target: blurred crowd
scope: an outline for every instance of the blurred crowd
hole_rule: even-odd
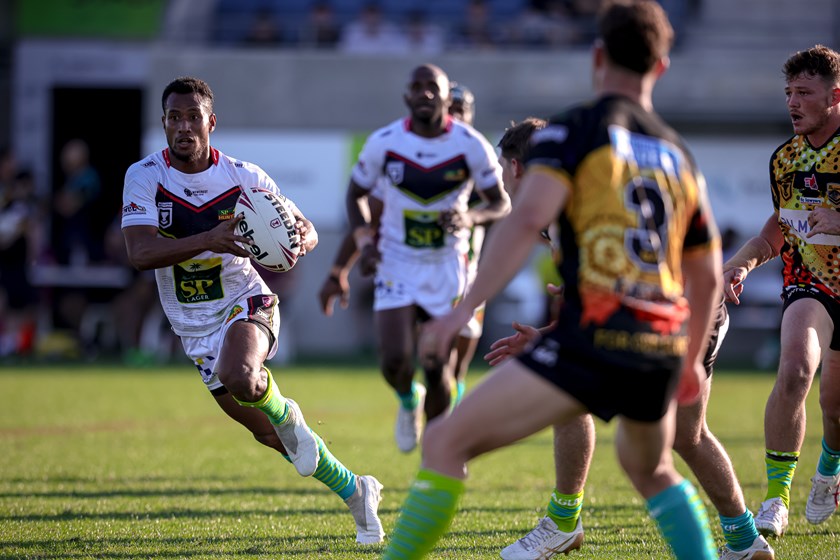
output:
[[[594,38],[594,19],[602,0],[520,0],[509,2],[486,0],[457,0],[423,3],[353,0],[217,0],[213,3],[202,0],[170,0],[163,27],[163,39],[173,42],[219,44],[247,47],[288,47],[330,49],[353,54],[387,54],[416,53],[431,55],[447,50],[468,49],[496,49],[508,47],[546,49],[579,45],[588,46]],[[676,26],[698,8],[698,0],[661,0]]]
[[[0,149],[0,361],[40,358],[84,358],[110,351],[131,360],[148,360],[162,348],[157,340],[146,349],[147,357],[142,357],[141,333],[147,321],[157,321],[156,331],[164,333],[152,277],[136,274],[128,267],[118,221],[118,209],[103,208],[101,176],[91,162],[88,144],[79,138],[65,142],[59,153],[60,171],[48,188],[40,188],[35,175],[25,166],[20,164],[13,149]]]

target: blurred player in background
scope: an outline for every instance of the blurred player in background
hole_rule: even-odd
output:
[[[228,157],[210,146],[210,134],[216,127],[212,90],[202,79],[178,78],[165,87],[162,97],[163,126],[169,147],[132,165],[126,173],[122,225],[130,262],[140,270],[155,269],[161,302],[175,333],[180,336],[186,354],[193,360],[205,384],[223,411],[250,431],[258,442],[278,451],[292,463],[301,476],[315,476],[346,502],[357,526],[357,543],[381,543],[384,534],[377,514],[381,485],[373,476],[356,476],[331,454],[321,438],[307,426],[298,404],[282,395],[269,370],[262,364],[276,352],[280,320],[276,295],[271,293],[252,265],[249,252],[239,244],[251,244],[248,238],[238,235],[237,226],[243,216],[233,216],[241,185],[254,185],[279,193],[276,183],[256,165]],[[318,237],[313,225],[294,207],[303,254],[317,246]]]
[[[448,113],[451,102],[449,78],[438,66],[426,64],[413,69],[404,99],[411,114],[370,134],[352,172],[347,195],[348,216],[363,275],[375,272],[374,308],[382,374],[400,399],[395,435],[400,451],[409,452],[417,446],[422,428],[422,415],[431,420],[451,407],[452,361],[424,363],[425,386],[414,381],[418,324],[448,312],[470,284],[474,270],[469,267],[469,240],[471,227],[498,219],[509,211],[509,198],[501,186],[501,173],[492,146],[470,126],[451,117]],[[375,188],[380,188],[382,204],[381,222],[378,227],[372,222],[369,199]],[[484,203],[469,208],[468,201],[472,191],[478,192]]]
[[[351,230],[345,236],[328,275],[319,292],[319,299],[322,310],[329,317],[332,313],[336,298],[342,307],[346,308],[349,302],[349,287],[348,275],[358,256]],[[464,395],[468,368],[475,354],[482,331],[483,321],[483,307],[476,312],[476,321],[471,322],[462,332],[456,343],[457,354],[454,373],[456,393],[451,401],[454,407]],[[451,116],[471,126],[475,117],[474,94],[468,88],[453,81],[450,85],[451,104],[448,111]],[[378,232],[382,210],[382,195],[380,187],[387,184],[388,179],[383,179],[368,195],[371,227]],[[476,270],[478,259],[485,234],[485,225],[476,224],[470,229],[469,254],[471,267]],[[481,196],[473,189],[468,203],[471,208],[482,203]],[[364,273],[372,275],[375,271],[375,263],[363,266]]]
[[[651,514],[678,559],[717,559],[706,514],[694,487],[676,472],[672,460],[676,399],[685,404],[698,399],[704,374],[701,361],[722,279],[719,240],[701,176],[678,135],[655,114],[652,103],[653,86],[666,69],[674,33],[662,8],[653,1],[608,3],[598,19],[599,39],[593,49],[594,82],[598,98],[554,118],[546,128],[535,133],[526,159],[527,171],[510,215],[494,226],[474,285],[452,313],[425,326],[419,351],[445,359],[452,339],[479,303],[498,293],[526,260],[542,229],[556,222],[563,256],[560,272],[565,283],[564,304],[555,327],[530,350],[496,368],[453,412],[429,425],[423,440],[423,466],[410,492],[384,555],[386,559],[420,558],[435,545],[454,515],[471,458],[510,444],[551,425],[564,423],[589,411],[606,420],[619,416],[616,445],[620,463],[638,492],[646,499]]]
[[[725,265],[724,287],[728,298],[737,303],[747,276],[752,270],[780,254],[783,261],[783,309],[778,375],[765,409],[765,461],[768,483],[767,492],[756,517],[756,525],[764,535],[781,536],[787,530],[790,504],[790,488],[805,434],[806,420],[805,401],[821,359],[820,401],[823,424],[822,451],[806,505],[806,517],[813,525],[826,521],[837,509],[840,489],[840,331],[836,324],[840,316],[840,268],[837,263],[840,232],[836,228],[837,212],[840,208],[840,173],[836,164],[840,158],[840,54],[823,45],[793,54],[784,64],[785,92],[794,134],[772,154],[770,165],[770,180],[775,211],[766,224],[762,235],[750,239]],[[775,237],[766,232],[774,227],[780,228]]]

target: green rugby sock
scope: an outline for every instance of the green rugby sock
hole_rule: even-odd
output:
[[[326,446],[321,437],[313,431],[313,434],[317,442],[319,453],[319,458],[317,470],[312,476],[321,482],[340,497],[345,500],[352,496],[356,489],[356,475],[335,458]],[[282,455],[289,463],[293,463],[288,455]]]
[[[576,527],[582,507],[584,491],[574,494],[563,494],[555,489],[548,503],[547,510],[547,516],[554,521],[560,531],[567,532],[572,532]]]
[[[464,489],[464,481],[443,475],[427,469],[421,469],[405,501],[388,545],[382,557],[383,560],[411,560],[423,558],[434,546],[447,529],[455,514],[458,500]]]
[[[786,508],[789,508],[791,483],[794,476],[799,456],[799,452],[781,452],[768,449],[767,448],[765,458],[768,486],[765,501],[774,498],[780,498]]]
[[[263,396],[256,402],[250,402],[244,401],[234,398],[237,403],[243,406],[257,408],[267,415],[272,424],[277,425],[282,424],[288,417],[288,408],[286,400],[282,395],[273,379],[269,369],[263,366],[267,376],[267,389]]]

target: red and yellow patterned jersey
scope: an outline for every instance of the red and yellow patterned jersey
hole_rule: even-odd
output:
[[[671,334],[681,328],[687,315],[681,270],[683,253],[692,250],[709,250],[720,242],[705,191],[705,181],[697,169],[682,140],[659,116],[624,97],[607,96],[553,118],[545,129],[534,132],[527,160],[528,171],[538,169],[559,175],[571,190],[568,203],[558,218],[561,259],[557,268],[565,283],[564,315],[574,308],[582,325],[603,325],[621,308],[630,312],[640,329]]]
[[[807,218],[810,211],[818,207],[840,209],[840,130],[823,147],[814,148],[804,136],[798,135],[792,137],[775,151],[770,162],[770,175],[774,207],[778,213],[780,227],[785,240],[781,253],[784,265],[783,270],[784,286],[805,285],[813,286],[835,298],[840,298],[840,236],[819,234],[809,238],[805,237],[810,228]]]

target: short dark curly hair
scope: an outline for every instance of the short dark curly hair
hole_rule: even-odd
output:
[[[213,111],[214,101],[214,95],[209,85],[204,81],[198,78],[185,76],[186,77],[179,77],[170,82],[164,89],[161,100],[163,111],[166,112],[165,104],[168,97],[171,93],[184,94],[195,93],[207,101],[211,112]]]
[[[801,75],[822,77],[830,86],[840,83],[840,54],[832,49],[817,43],[813,48],[794,53],[784,64],[783,71],[786,81],[790,81]]]

